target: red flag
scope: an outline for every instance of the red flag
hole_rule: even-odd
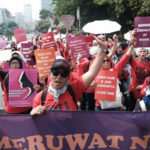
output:
[[[56,33],[59,34],[60,34],[60,31],[58,26],[57,29]]]

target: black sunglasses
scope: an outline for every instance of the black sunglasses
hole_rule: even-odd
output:
[[[60,73],[61,77],[66,78],[68,75],[66,72],[57,70],[53,70],[52,73],[54,76],[58,76]]]
[[[105,59],[105,60],[102,61],[104,62],[109,62],[109,59]]]

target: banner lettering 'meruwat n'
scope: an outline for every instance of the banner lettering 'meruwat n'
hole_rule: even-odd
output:
[[[40,116],[18,115],[4,115],[0,116],[0,149],[5,150],[13,149],[18,150],[22,149],[23,150],[98,150],[146,150],[150,149],[150,113],[148,112],[132,113],[134,112],[100,112],[62,111],[50,111],[45,114]]]

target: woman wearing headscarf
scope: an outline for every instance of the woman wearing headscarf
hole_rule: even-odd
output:
[[[6,113],[11,114],[23,114],[30,113],[31,107],[10,107],[9,104],[8,92],[9,90],[9,72],[5,71],[0,69],[0,81],[1,81],[4,93],[4,95],[5,109]],[[20,58],[16,57],[12,57],[9,62],[9,65],[10,69],[22,69],[22,60]]]

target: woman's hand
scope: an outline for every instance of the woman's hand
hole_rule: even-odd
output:
[[[90,83],[90,88],[93,93],[97,84],[94,80],[93,80],[91,84]]]
[[[38,106],[37,107],[32,109],[30,113],[30,115],[33,115],[31,116],[36,115],[40,115],[46,112],[47,112],[47,110],[45,106],[40,105]]]
[[[95,40],[96,40],[98,45],[99,45],[102,50],[106,50],[107,48],[107,43],[102,37],[102,39],[99,37],[94,36]]]
[[[136,88],[137,90],[141,90],[142,89],[142,85],[138,85]]]
[[[39,91],[40,89],[40,85],[36,85],[38,84],[34,85],[33,87],[35,91]]]

